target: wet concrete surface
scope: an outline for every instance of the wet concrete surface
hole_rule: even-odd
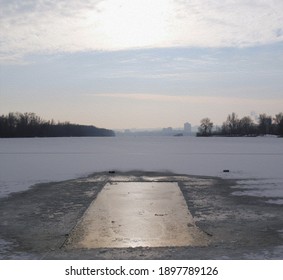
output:
[[[249,196],[235,196],[231,195],[237,188],[236,181],[205,177],[201,177],[173,174],[168,172],[160,173],[134,171],[125,173],[118,172],[111,174],[107,172],[94,174],[88,177],[69,181],[39,184],[24,192],[12,194],[8,197],[0,199],[0,259],[283,259],[283,238],[282,234],[283,224],[282,205],[266,203],[265,198],[261,198]],[[70,246],[74,233],[85,216],[90,205],[95,205],[95,200],[105,185],[113,182],[173,182],[178,184],[196,226],[209,240],[209,244],[184,245],[178,246],[174,245],[155,247],[141,247],[111,248],[80,248],[76,246]],[[77,236],[79,241],[83,236],[83,232]]]
[[[111,182],[106,184],[98,196],[91,204],[85,213],[80,222],[74,229],[71,234],[68,241],[68,248],[118,248],[141,247],[199,246],[204,246],[208,244],[208,236],[196,227],[194,220],[188,209],[186,202],[180,189],[177,182]]]

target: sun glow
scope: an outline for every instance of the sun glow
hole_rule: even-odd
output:
[[[108,1],[102,2],[99,6],[101,13],[94,15],[99,17],[100,25],[98,28],[100,33],[103,38],[106,45],[111,45],[113,49],[145,47],[149,47],[163,44],[167,41],[170,27],[169,25],[171,13],[173,9],[173,3],[169,0],[154,0],[156,1],[146,0],[142,1],[138,0],[133,0],[129,1],[125,0],[120,0],[116,1]],[[89,15],[89,21],[95,20],[92,15]]]

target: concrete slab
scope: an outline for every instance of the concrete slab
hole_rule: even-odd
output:
[[[68,242],[68,247],[79,248],[112,248],[135,247],[156,247],[179,246],[206,246],[209,242],[207,234],[203,233],[195,224],[193,218],[188,209],[186,202],[180,189],[176,182],[109,182],[102,190],[89,207],[80,221],[73,231]]]

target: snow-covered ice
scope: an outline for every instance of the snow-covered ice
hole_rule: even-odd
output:
[[[134,170],[159,171],[169,171],[192,175],[220,176],[218,177],[239,179],[239,185],[244,190],[235,192],[235,196],[244,194],[267,197],[271,203],[282,203],[283,195],[283,139],[270,137],[242,138],[228,138],[218,137],[208,138],[186,137],[129,137],[95,138],[91,137],[79,138],[44,138],[0,139],[0,196],[5,196],[12,192],[25,190],[30,186],[39,182],[58,181],[87,175],[94,172],[113,170],[127,171]],[[229,169],[230,173],[223,173],[223,169]]]
[[[242,180],[238,180],[237,183],[237,189],[239,186],[243,189],[242,190],[233,192],[234,195],[240,195],[238,196],[244,195],[255,196],[269,198],[267,201],[268,203],[279,204],[283,204],[283,179],[278,178],[276,179],[270,179]]]

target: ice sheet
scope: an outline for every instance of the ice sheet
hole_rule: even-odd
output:
[[[57,181],[74,178],[96,172],[112,170],[128,171],[132,170],[165,171],[195,175],[218,176],[225,178],[235,178],[245,179],[249,178],[264,179],[270,192],[277,192],[282,189],[283,144],[282,138],[265,137],[247,138],[228,138],[218,137],[208,138],[186,137],[130,137],[96,138],[92,137],[78,138],[43,138],[21,139],[0,139],[0,196],[4,196],[12,192],[24,190],[35,183],[51,181]],[[223,173],[223,169],[228,169],[230,173]],[[247,184],[242,190],[246,191]],[[268,183],[269,179],[274,183]],[[263,189],[259,192],[267,191]]]
[[[234,186],[243,190],[233,192],[234,195],[239,195],[239,196],[243,195],[256,196],[270,198],[275,198],[273,199],[266,200],[271,203],[282,204],[283,199],[279,199],[279,198],[283,198],[283,179],[258,179],[256,180],[238,180],[237,182],[237,186]]]

